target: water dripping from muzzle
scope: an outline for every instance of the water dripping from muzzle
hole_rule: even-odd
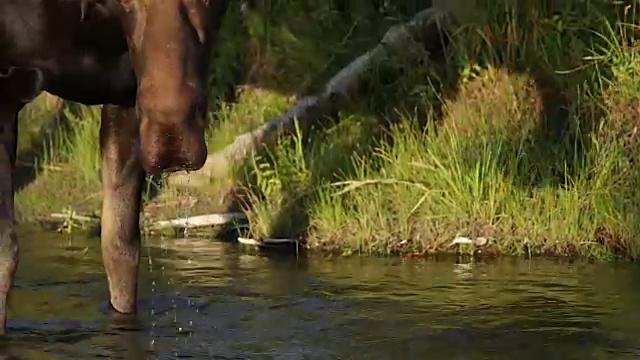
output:
[[[191,178],[192,176],[190,171],[186,170],[187,174],[186,198],[184,204],[185,212],[181,216],[185,218],[185,226],[183,230],[183,234],[182,234],[185,239],[189,239],[189,218],[191,214],[190,199],[192,194],[191,189]],[[179,205],[180,207],[180,202]]]
[[[185,170],[187,173],[187,189],[185,193],[183,202],[179,200],[178,203],[179,208],[178,211],[178,217],[185,218],[184,228],[182,231],[182,238],[187,241],[189,237],[189,218],[191,215],[191,198],[192,194],[191,187],[191,171]],[[170,301],[172,302],[173,316],[173,323],[178,325],[178,307],[175,301],[175,297]],[[177,333],[182,333],[183,329],[179,327],[176,330]],[[188,259],[189,262],[194,261],[190,256]],[[169,281],[173,282],[173,279],[169,279]]]
[[[157,325],[155,319],[152,318],[155,313],[155,297],[154,297],[157,292],[157,287],[156,282],[153,275],[154,271],[154,266],[153,258],[151,250],[151,245],[147,244],[147,253],[148,263],[149,275],[151,279],[151,290],[150,303],[149,314],[151,322],[151,326],[149,348],[150,351],[154,351],[155,342],[156,334],[156,327]]]

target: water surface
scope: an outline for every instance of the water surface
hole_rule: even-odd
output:
[[[113,318],[106,309],[107,290],[97,239],[20,230],[21,260],[12,301],[9,340],[0,343],[0,354],[21,359],[339,359],[584,359],[633,359],[640,354],[640,267],[630,264],[599,264],[503,260],[491,263],[457,264],[453,261],[434,262],[394,259],[320,259],[272,258],[243,254],[236,246],[199,239],[146,239],[141,269],[140,312],[137,320]]]

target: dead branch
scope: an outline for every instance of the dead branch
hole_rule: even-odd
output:
[[[219,226],[229,224],[235,221],[242,221],[247,219],[245,213],[238,213],[231,212],[229,213],[210,214],[163,220],[153,221],[151,227],[153,230],[176,229],[188,229]],[[79,215],[72,212],[68,213],[53,213],[46,217],[38,219],[42,223],[60,225],[66,222],[73,221],[84,224],[89,223],[95,225],[99,225],[101,220],[99,216],[89,216]]]
[[[100,222],[100,217],[88,216],[78,215],[74,213],[64,214],[66,213],[53,213],[49,215],[49,219],[54,219],[60,221],[77,221],[83,223],[88,223],[99,224]]]
[[[361,84],[365,73],[370,69],[387,60],[394,54],[414,50],[422,44],[427,44],[441,38],[443,30],[450,20],[450,11],[444,7],[433,7],[420,12],[409,22],[390,28],[377,46],[354,60],[329,80],[321,93],[300,99],[293,107],[283,114],[271,119],[253,131],[240,135],[227,147],[208,156],[206,163],[199,171],[190,173],[176,173],[169,177],[169,183],[190,186],[198,186],[208,182],[212,178],[225,176],[234,165],[245,161],[249,155],[266,146],[272,146],[277,138],[294,132],[296,118],[300,127],[304,131],[320,121],[323,117],[336,109],[342,104],[347,104],[361,94]]]
[[[207,227],[218,226],[228,224],[234,221],[242,220],[246,220],[246,215],[243,213],[223,213],[219,214],[212,214],[196,216],[167,220],[157,221],[152,225],[153,229],[158,230],[173,228],[181,228],[185,229],[190,228]]]

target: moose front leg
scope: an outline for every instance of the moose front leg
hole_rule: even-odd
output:
[[[111,307],[118,312],[128,314],[136,312],[137,288],[140,248],[140,236],[139,219],[141,203],[141,193],[145,174],[138,157],[139,139],[139,122],[134,108],[127,108],[111,105],[103,105],[100,134],[100,143],[102,155],[103,202],[101,224],[101,244],[103,261],[108,281]]]
[[[9,296],[18,262],[18,246],[15,228],[13,184],[13,176],[16,157],[17,137],[17,117],[21,107],[14,104],[0,104],[0,334],[4,334],[6,330],[7,309]]]

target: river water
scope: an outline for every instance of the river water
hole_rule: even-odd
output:
[[[26,359],[473,359],[636,359],[640,354],[640,267],[632,264],[595,264],[554,261],[501,260],[488,263],[456,264],[454,260],[436,261],[346,258],[332,259],[257,256],[241,252],[236,246],[200,239],[145,239],[141,272],[140,313],[137,319],[112,317],[106,310],[107,291],[97,238],[71,237],[20,229],[21,261],[12,300],[9,339],[0,343],[0,358]]]

